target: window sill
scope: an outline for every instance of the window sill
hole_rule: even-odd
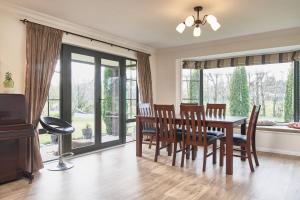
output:
[[[300,129],[296,129],[287,127],[288,126],[280,126],[276,125],[278,126],[274,125],[276,126],[257,126],[256,130],[257,128],[257,130],[266,131],[274,132],[289,133],[300,134]]]

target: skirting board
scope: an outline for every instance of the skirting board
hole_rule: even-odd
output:
[[[279,154],[294,156],[299,156],[300,158],[300,152],[295,151],[291,151],[280,149],[267,148],[263,147],[257,147],[257,151],[261,152],[265,152]]]

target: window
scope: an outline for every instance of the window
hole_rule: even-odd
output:
[[[294,120],[294,63],[288,63],[269,64],[240,67],[234,67],[207,69],[203,69],[203,79],[202,81],[198,80],[199,85],[203,81],[203,103],[227,103],[227,115],[234,115],[249,116],[251,109],[254,104],[262,106],[259,119],[279,123],[286,123]],[[198,95],[200,86],[195,84],[195,78],[200,70],[188,69],[182,69],[182,102],[192,102],[194,101],[201,102],[192,95]]]
[[[132,141],[135,140],[135,134],[136,130],[135,117],[137,109],[137,62],[133,60],[126,60],[126,142]]]
[[[182,69],[182,81],[181,90],[182,102],[185,103],[198,103],[200,100],[200,70],[194,69]]]

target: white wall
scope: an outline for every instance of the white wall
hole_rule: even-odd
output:
[[[110,35],[85,27],[74,24],[49,16],[26,9],[3,4],[4,5],[0,5],[0,80],[0,93],[4,91],[3,85],[4,75],[7,71],[12,72],[15,84],[14,93],[24,93],[25,87],[25,76],[26,54],[25,44],[26,40],[26,32],[25,25],[18,20],[26,18],[35,22],[70,31],[96,38],[135,49],[146,52],[151,54],[150,61],[153,78],[156,73],[156,58],[154,49],[141,44],[140,44]],[[104,44],[97,42],[92,42],[86,39],[64,34],[63,39],[63,43],[71,44],[86,48],[123,56],[136,59],[136,53],[134,52]],[[156,88],[155,82],[153,82],[154,88]],[[157,92],[154,89],[154,94]]]
[[[294,29],[284,30],[235,38],[224,40],[216,41],[173,48],[161,49],[157,51],[156,86],[156,103],[176,104],[177,110],[180,102],[180,76],[181,60],[185,58],[192,58],[196,57],[200,58],[225,57],[236,54],[243,54],[252,53],[282,51],[286,50],[299,49],[300,41],[300,28],[296,28]],[[257,142],[258,149],[264,151],[295,155],[300,155],[300,134],[293,134],[276,132],[258,131]]]

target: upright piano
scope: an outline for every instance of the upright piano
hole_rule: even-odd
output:
[[[34,130],[32,125],[26,122],[27,111],[27,107],[25,101],[25,96],[20,94],[0,94],[0,183],[2,183],[18,179],[24,177],[28,177],[31,181],[33,178],[33,144]]]

